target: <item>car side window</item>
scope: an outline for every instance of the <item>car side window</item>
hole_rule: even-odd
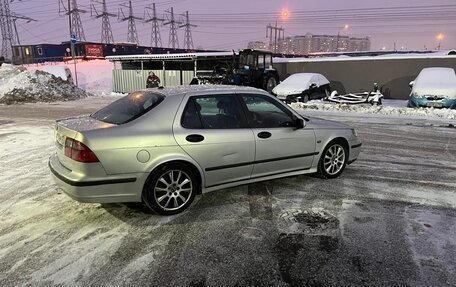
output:
[[[242,128],[246,126],[244,116],[240,105],[235,95],[216,95],[212,96],[199,96],[190,98],[184,111],[181,124],[185,128],[191,128],[196,129],[200,128],[207,129],[225,129]]]
[[[181,123],[184,128],[195,129],[200,129],[202,128],[202,124],[201,120],[200,115],[201,106],[195,102],[193,98],[190,98],[184,110],[184,111]]]
[[[291,112],[289,111],[279,103],[274,100],[262,95],[242,95],[242,99],[247,107],[248,113],[248,120],[251,127],[256,128],[267,128],[290,127],[294,127],[295,123],[294,118]]]

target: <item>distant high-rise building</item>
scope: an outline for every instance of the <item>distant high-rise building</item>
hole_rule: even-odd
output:
[[[261,41],[252,41],[248,43],[247,47],[248,49],[265,50],[269,50],[269,44],[265,42]]]
[[[328,35],[315,35],[308,33],[305,35],[286,37],[278,43],[279,52],[285,54],[306,55],[304,54],[323,52],[332,52],[369,51],[371,46],[369,37],[359,38],[354,38],[346,36]]]

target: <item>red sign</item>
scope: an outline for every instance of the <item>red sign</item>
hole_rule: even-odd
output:
[[[85,45],[86,55],[88,57],[103,58],[104,56],[103,50],[103,46],[98,44],[87,44]]]

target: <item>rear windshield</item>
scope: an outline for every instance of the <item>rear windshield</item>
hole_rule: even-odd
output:
[[[91,115],[91,117],[103,122],[120,125],[131,121],[141,116],[155,107],[162,102],[165,97],[162,95],[147,91],[141,91],[132,93],[116,101],[96,112]]]

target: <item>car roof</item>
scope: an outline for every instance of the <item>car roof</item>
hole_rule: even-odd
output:
[[[430,68],[425,68],[421,70],[415,81],[420,82],[424,82],[445,83],[455,83],[456,85],[456,76],[455,72],[452,68],[442,67],[428,67]]]
[[[169,96],[188,94],[195,94],[199,93],[203,94],[218,93],[216,94],[227,93],[249,93],[253,92],[257,93],[268,94],[267,92],[256,88],[251,87],[228,85],[186,85],[182,86],[174,86],[155,88],[144,89],[143,91],[152,91],[161,94],[166,97]]]
[[[293,82],[291,81],[305,82],[313,80],[324,81],[326,84],[327,79],[322,74],[316,73],[296,73],[291,75],[283,81]]]

